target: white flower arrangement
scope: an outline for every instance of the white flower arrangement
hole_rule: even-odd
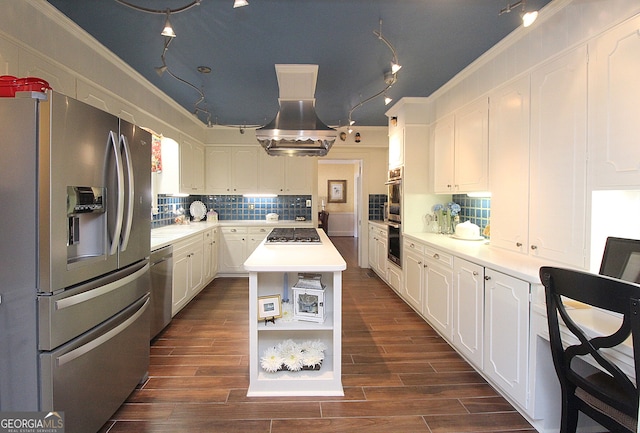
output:
[[[324,352],[327,346],[322,342],[318,340],[309,340],[299,344],[289,339],[280,343],[274,347],[267,348],[261,358],[261,367],[267,372],[271,373],[283,370],[293,371],[310,370],[319,370],[324,358]]]

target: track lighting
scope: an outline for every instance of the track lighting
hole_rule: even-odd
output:
[[[499,11],[499,16],[505,13],[510,13],[514,9],[521,6],[521,11],[520,16],[522,20],[524,27],[529,27],[536,20],[538,15],[538,11],[526,12],[526,0],[520,0],[514,3],[508,5],[504,8]]]
[[[155,67],[155,70],[158,75],[161,76],[165,73],[168,67],[165,65],[157,67]]]
[[[355,123],[352,119],[352,115],[355,110],[370,101],[382,95],[385,95],[385,106],[393,100],[385,94],[397,81],[397,72],[403,67],[399,64],[396,51],[392,44],[386,39],[382,33],[382,20],[380,19],[379,23],[380,27],[378,31],[373,31],[374,34],[391,50],[393,58],[391,62],[391,70],[385,71],[383,77],[386,87],[379,92],[364,100],[352,107],[348,114],[349,125],[353,125]],[[348,133],[352,133],[350,129]]]
[[[243,7],[248,5],[249,4],[247,0],[235,0],[233,6],[233,8]]]
[[[170,12],[168,9],[166,13],[166,18],[163,31],[161,33],[162,36],[174,38],[176,35],[171,25],[169,18],[170,14]]]

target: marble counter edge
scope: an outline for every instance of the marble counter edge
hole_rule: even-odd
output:
[[[404,237],[444,250],[457,257],[514,277],[532,284],[541,284],[539,277],[539,269],[543,266],[552,266],[576,269],[568,265],[505,250],[492,246],[489,241],[470,241],[455,239],[447,235],[432,233],[412,233],[403,233]]]
[[[282,226],[305,227],[313,227],[313,221],[310,220],[306,221],[284,220],[275,221],[255,220],[221,220],[215,221],[192,222],[189,224],[173,224],[157,228],[151,229],[151,241],[150,243],[151,251],[154,251],[216,227],[275,227]]]

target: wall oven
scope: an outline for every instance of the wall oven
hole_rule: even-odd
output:
[[[402,168],[397,168],[389,171],[388,181],[386,182],[387,188],[387,194],[388,218],[391,222],[401,223],[402,187]]]
[[[398,223],[388,222],[388,259],[402,269],[401,252],[401,225]]]
[[[388,214],[388,259],[401,268],[402,267],[401,254],[401,224],[402,220],[401,216],[402,206],[402,167],[390,170],[386,184],[388,188],[388,200],[387,204]]]

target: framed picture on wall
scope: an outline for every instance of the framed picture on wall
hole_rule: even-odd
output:
[[[346,184],[347,180],[328,180],[328,203],[346,203]]]

